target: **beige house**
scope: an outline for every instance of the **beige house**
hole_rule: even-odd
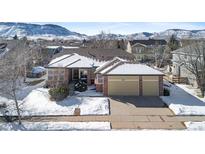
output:
[[[150,60],[154,59],[155,55],[154,50],[155,48],[160,46],[164,46],[168,43],[164,40],[157,40],[153,39],[150,39],[146,40],[136,40],[128,41],[126,50],[128,53],[132,53],[136,58],[138,61],[145,60]]]

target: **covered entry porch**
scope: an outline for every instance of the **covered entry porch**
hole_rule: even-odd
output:
[[[76,81],[80,80],[85,82],[89,85],[95,84],[94,83],[95,76],[94,74],[94,70],[89,68],[69,68],[69,74],[70,72],[69,78],[70,76],[70,81]]]

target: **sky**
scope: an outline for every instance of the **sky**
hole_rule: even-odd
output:
[[[48,22],[42,23],[36,23],[38,24],[56,24],[64,27],[71,31],[73,31],[84,34],[89,35],[99,34],[102,30],[103,31],[107,33],[122,34],[129,34],[141,32],[158,32],[163,31],[169,29],[183,29],[192,30],[205,29],[205,22],[158,22],[152,23],[154,22],[52,22],[46,23]]]

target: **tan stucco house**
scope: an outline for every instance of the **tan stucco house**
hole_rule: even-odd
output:
[[[128,53],[132,53],[136,58],[139,61],[146,60],[150,60],[154,59],[155,55],[153,54],[155,54],[154,49],[160,46],[162,46],[162,47],[166,45],[168,43],[164,40],[154,39],[149,39],[147,40],[136,40],[128,41],[127,43],[126,50]]]
[[[80,79],[86,81],[88,85],[95,84],[96,86],[96,91],[101,92],[106,96],[122,95],[127,96],[159,96],[163,94],[163,73],[159,72],[159,71],[145,65],[135,63],[116,57],[114,59],[107,61],[101,61],[83,56],[73,53],[75,54],[64,55],[60,57],[56,58],[50,62],[47,68],[48,70],[48,76],[47,83],[49,87],[68,84],[72,81]]]

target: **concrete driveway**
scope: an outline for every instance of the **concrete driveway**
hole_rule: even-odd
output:
[[[165,104],[159,97],[143,97],[127,96],[125,97],[110,97],[110,109],[111,115],[174,115],[173,113]]]

